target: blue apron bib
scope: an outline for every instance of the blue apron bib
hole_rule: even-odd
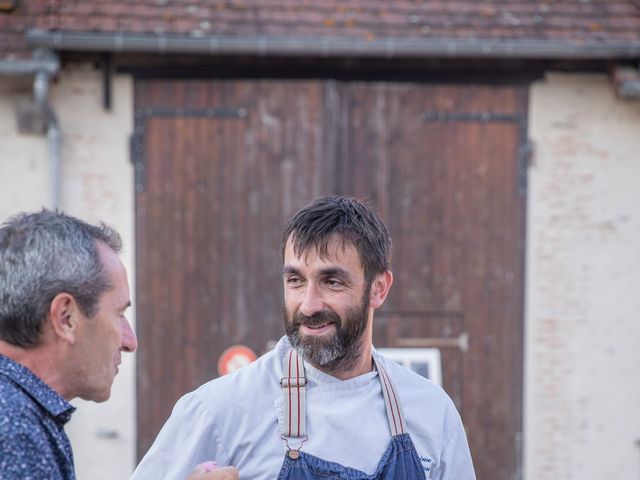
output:
[[[298,448],[288,448],[277,480],[425,480],[425,474],[411,438],[405,429],[405,425],[396,391],[387,373],[374,357],[374,362],[382,387],[386,410],[392,437],[386,450],[379,462],[375,472],[370,475],[364,472],[316,457],[300,450],[307,438],[305,420],[305,391],[306,379],[302,360],[293,348],[285,357],[284,366],[284,376],[281,382],[284,396],[283,439],[288,447],[290,441],[297,441]]]

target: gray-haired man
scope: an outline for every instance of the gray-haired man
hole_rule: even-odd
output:
[[[98,402],[107,400],[121,360],[121,352],[134,352],[138,342],[124,313],[131,304],[126,270],[118,256],[122,242],[117,232],[105,225],[94,226],[62,213],[44,210],[36,213],[16,215],[0,227],[0,479],[75,479],[72,450],[63,428],[75,409],[67,402],[77,397]],[[238,473],[218,470],[208,474],[214,467],[204,463],[194,471],[189,479],[235,479]]]

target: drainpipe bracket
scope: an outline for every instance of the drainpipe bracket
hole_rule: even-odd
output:
[[[623,99],[640,99],[640,70],[632,67],[614,67],[612,74],[612,80],[617,96]]]
[[[41,48],[37,48],[32,51],[32,59],[37,66],[38,66],[37,71],[46,73],[51,76],[56,75],[60,69],[60,63],[58,55],[50,49]]]

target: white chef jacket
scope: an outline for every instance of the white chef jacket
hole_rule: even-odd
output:
[[[283,396],[280,380],[283,375],[283,358],[290,348],[287,337],[283,337],[273,350],[249,365],[233,373],[213,380],[181,398],[150,449],[134,472],[132,480],[185,479],[197,464],[209,460],[216,460],[220,465],[236,465],[243,480],[273,480],[278,476],[287,448],[281,438],[283,417]],[[301,450],[318,457],[369,473],[373,473],[391,438],[381,385],[376,370],[344,381],[319,371],[305,362],[307,380],[306,395],[306,419],[308,439]],[[389,375],[399,396],[408,432],[413,440],[427,479],[448,480],[474,480],[475,476],[464,430],[459,415],[447,394],[436,384],[382,356],[374,350],[374,354]]]

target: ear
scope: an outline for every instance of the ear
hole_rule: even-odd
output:
[[[54,297],[51,303],[49,313],[49,319],[54,336],[71,344],[75,344],[80,318],[80,309],[74,297],[67,293],[60,293]]]
[[[386,298],[393,281],[393,276],[392,272],[387,270],[387,271],[377,275],[372,284],[370,292],[370,305],[374,310],[379,308],[384,302]]]

